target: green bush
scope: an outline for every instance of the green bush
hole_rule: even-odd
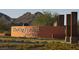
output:
[[[45,45],[46,49],[53,50],[72,50],[79,49],[79,45],[74,44],[70,44],[57,42],[52,42],[50,43],[49,43]]]

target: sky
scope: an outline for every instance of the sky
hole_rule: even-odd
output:
[[[38,11],[43,12],[44,11],[48,11],[52,13],[57,12],[59,14],[67,14],[72,12],[73,11],[77,11],[79,14],[79,9],[0,9],[0,12],[5,14],[13,18],[16,18],[22,15],[27,12],[29,12],[34,13]]]
[[[66,14],[70,14],[72,12],[78,12],[79,15],[79,9],[0,9],[0,12],[5,14],[13,18],[15,18],[19,17],[25,13],[28,12],[34,13],[37,12],[41,11],[39,12],[48,11],[52,13],[64,14],[65,15],[65,19],[64,23],[66,24]],[[78,18],[79,20],[79,17]]]

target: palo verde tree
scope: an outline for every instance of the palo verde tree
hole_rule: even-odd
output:
[[[44,26],[45,25],[52,26],[53,24],[57,19],[58,15],[57,13],[53,13],[53,14],[50,12],[46,12],[46,11],[42,13],[43,14],[38,16],[32,21],[32,25]]]

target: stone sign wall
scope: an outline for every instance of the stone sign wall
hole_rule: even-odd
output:
[[[11,29],[11,36],[16,37],[21,37],[34,38],[64,38],[65,35],[63,34],[65,34],[64,27],[59,27],[45,26],[13,26]]]

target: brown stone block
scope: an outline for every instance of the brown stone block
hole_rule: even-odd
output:
[[[64,15],[59,15],[58,18],[58,22],[57,20],[58,26],[64,26]]]
[[[71,15],[71,25],[70,23],[71,29],[71,36],[77,36],[78,31],[77,30],[77,12],[72,12]]]

